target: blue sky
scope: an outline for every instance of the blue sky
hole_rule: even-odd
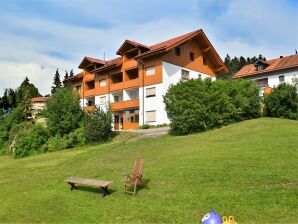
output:
[[[261,53],[268,59],[293,54],[298,47],[298,0],[198,0],[153,0],[149,1],[133,0],[120,1],[116,0],[102,1],[98,0],[0,0],[0,95],[6,87],[16,88],[26,76],[39,88],[42,94],[49,93],[55,69],[59,68],[61,76],[64,76],[64,72],[72,68],[77,72],[77,67],[83,57],[87,56],[102,58],[104,48],[107,58],[114,58],[116,51],[125,39],[130,39],[150,45],[193,30],[202,28],[222,58],[227,54],[231,56],[253,56]]]

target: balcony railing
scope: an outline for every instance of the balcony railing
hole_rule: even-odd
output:
[[[96,107],[94,106],[87,106],[85,109],[86,112],[90,112],[96,109]]]
[[[125,87],[124,86],[123,82],[121,82],[117,83],[111,84],[110,89],[112,91],[121,90]]]
[[[132,108],[136,108],[139,107],[139,99],[135,99],[131,100],[123,101],[112,103],[111,106],[112,110],[120,110]]]
[[[84,97],[96,96],[95,95],[95,89],[88,89],[90,90],[85,90]]]
[[[130,60],[125,61],[124,65],[125,69],[136,67],[138,64],[139,63],[135,60],[134,59],[130,59]]]
[[[124,88],[128,88],[137,87],[139,86],[139,79],[137,78],[138,79],[133,79],[125,81],[124,84]]]

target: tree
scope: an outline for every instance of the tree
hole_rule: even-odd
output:
[[[298,119],[298,98],[297,89],[295,83],[293,85],[285,83],[281,83],[276,87],[274,87],[272,93],[271,93],[264,97],[265,108],[267,115],[273,117],[281,117],[296,120]]]
[[[80,107],[79,100],[79,95],[69,87],[62,87],[57,89],[57,90],[54,94],[51,99],[46,102],[46,107],[45,116],[47,120],[47,125],[52,135],[58,135],[62,136],[69,133],[75,129],[79,127],[80,121],[81,123],[83,113]]]
[[[65,71],[65,73],[64,80],[68,78],[69,76],[67,71]]]
[[[106,111],[102,110],[99,106],[96,109],[90,112],[85,114],[83,125],[86,139],[90,142],[103,142],[111,138],[113,132],[112,131],[112,115],[110,111]]]
[[[16,91],[15,91],[11,88],[9,88],[8,91],[8,98],[9,106],[10,104],[11,108],[15,108],[16,106],[16,97],[17,99]]]
[[[31,113],[32,105],[30,92],[29,87],[28,85],[24,90],[22,100],[19,105],[21,111],[23,115],[25,120],[28,119],[29,119],[29,116],[30,118],[32,114]]]
[[[54,76],[53,84],[51,92],[53,95],[60,87],[61,89],[62,84],[60,80],[60,75],[58,69],[58,67]]]
[[[71,69],[69,77],[73,77],[74,74],[73,69]]]
[[[36,97],[42,96],[41,95],[38,90],[39,89],[35,87],[34,84],[30,83],[30,82],[27,76],[21,84],[19,88],[17,88],[16,92],[15,90],[16,94],[16,106],[23,100],[23,96],[25,89],[27,89],[29,90],[29,94],[31,98]]]

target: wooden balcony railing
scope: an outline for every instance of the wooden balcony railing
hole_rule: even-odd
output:
[[[90,112],[96,109],[96,107],[94,106],[87,106],[85,109],[86,112]]]
[[[134,99],[132,100],[123,101],[112,103],[111,102],[111,106],[112,110],[122,110],[131,108],[135,108],[139,107],[139,99]]]
[[[124,69],[132,68],[137,66],[138,64],[138,62],[136,60],[132,59],[125,61],[124,64]]]
[[[120,83],[111,84],[110,89],[112,91],[121,90],[125,87],[124,86],[123,82],[118,82]]]
[[[137,78],[138,79],[133,79],[125,81],[124,84],[124,88],[128,88],[137,87],[139,86],[139,79]]]
[[[85,97],[95,96],[95,89],[88,89],[90,90],[85,90],[84,94],[84,98]]]

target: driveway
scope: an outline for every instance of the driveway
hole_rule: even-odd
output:
[[[156,128],[142,129],[126,130],[127,132],[131,132],[140,134],[140,135],[130,140],[131,141],[133,141],[148,138],[157,138],[164,135],[168,134],[168,133],[170,129],[169,127],[163,127],[159,128]]]

